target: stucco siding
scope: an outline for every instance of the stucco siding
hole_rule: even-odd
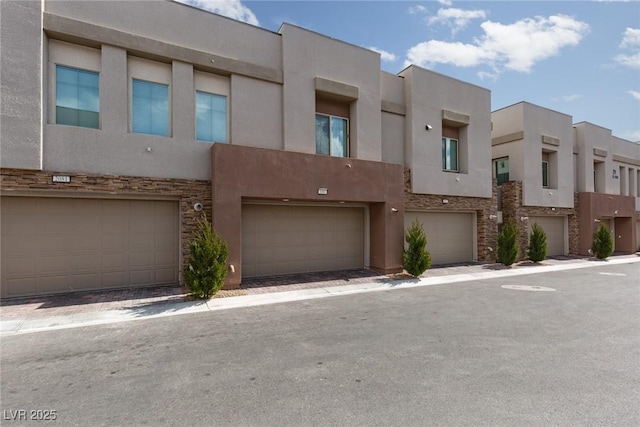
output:
[[[42,165],[42,101],[41,97],[42,83],[42,69],[43,35],[41,24],[41,3],[34,1],[1,1],[0,6],[0,49],[2,53],[0,60],[0,91],[2,95],[0,106],[0,127],[2,131],[0,165],[3,167],[39,170]]]

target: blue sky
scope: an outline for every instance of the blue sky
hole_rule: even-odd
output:
[[[588,121],[612,130],[614,135],[634,141],[640,141],[640,1],[456,1],[446,0],[419,2],[411,1],[361,1],[179,0],[184,2],[274,31],[285,21],[346,42],[381,51],[381,69],[395,74],[411,63],[490,89],[492,93],[492,109],[497,109],[522,101],[526,101],[571,115],[574,122]]]

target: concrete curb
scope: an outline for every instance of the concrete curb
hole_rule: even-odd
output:
[[[188,314],[264,305],[378,291],[384,291],[491,279],[501,277],[509,277],[620,264],[639,263],[640,257],[625,257],[602,261],[588,260],[563,264],[534,266],[500,270],[478,272],[416,279],[398,280],[389,279],[384,281],[300,290],[254,295],[248,295],[200,301],[165,303],[137,308],[130,308],[82,313],[70,315],[31,319],[13,319],[0,321],[0,336],[7,336],[80,327],[99,325]]]

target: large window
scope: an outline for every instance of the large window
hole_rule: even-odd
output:
[[[348,120],[344,118],[320,114],[316,114],[316,154],[323,154],[338,157],[348,157]]]
[[[169,136],[169,86],[165,84],[156,83],[133,79],[132,94],[132,129],[134,133],[141,133],[165,136]]]
[[[542,182],[543,188],[549,188],[549,162],[547,161],[542,161]]]
[[[91,128],[99,128],[99,74],[96,72],[83,70],[60,65],[56,65],[56,123],[59,124],[77,126]]]
[[[442,167],[444,171],[459,172],[458,161],[458,140],[452,138],[442,137]]]
[[[201,141],[218,142],[227,142],[227,97],[199,91],[196,91],[196,138]]]

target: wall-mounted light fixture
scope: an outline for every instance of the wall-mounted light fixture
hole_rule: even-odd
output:
[[[397,213],[398,211],[399,210],[395,208],[391,208],[391,212],[393,213]]]
[[[345,167],[350,168],[353,166],[349,163],[348,162],[345,166]]]
[[[146,152],[151,152],[152,150],[153,149],[149,146],[147,147],[146,148]]]
[[[442,203],[444,204],[448,204],[449,203],[448,199],[442,199]]]
[[[556,208],[554,207],[551,208],[552,211],[556,211]]]
[[[597,223],[601,222],[600,219],[594,219],[594,222]]]
[[[527,216],[523,216],[519,218],[521,219],[519,220],[524,221],[526,221],[530,218]]]
[[[497,215],[491,214],[489,216],[490,221],[491,220],[495,220],[497,219]]]
[[[427,124],[425,127],[426,130],[429,131],[433,129],[432,125]]]
[[[614,215],[616,215],[620,212],[617,210],[616,210],[614,211]]]

